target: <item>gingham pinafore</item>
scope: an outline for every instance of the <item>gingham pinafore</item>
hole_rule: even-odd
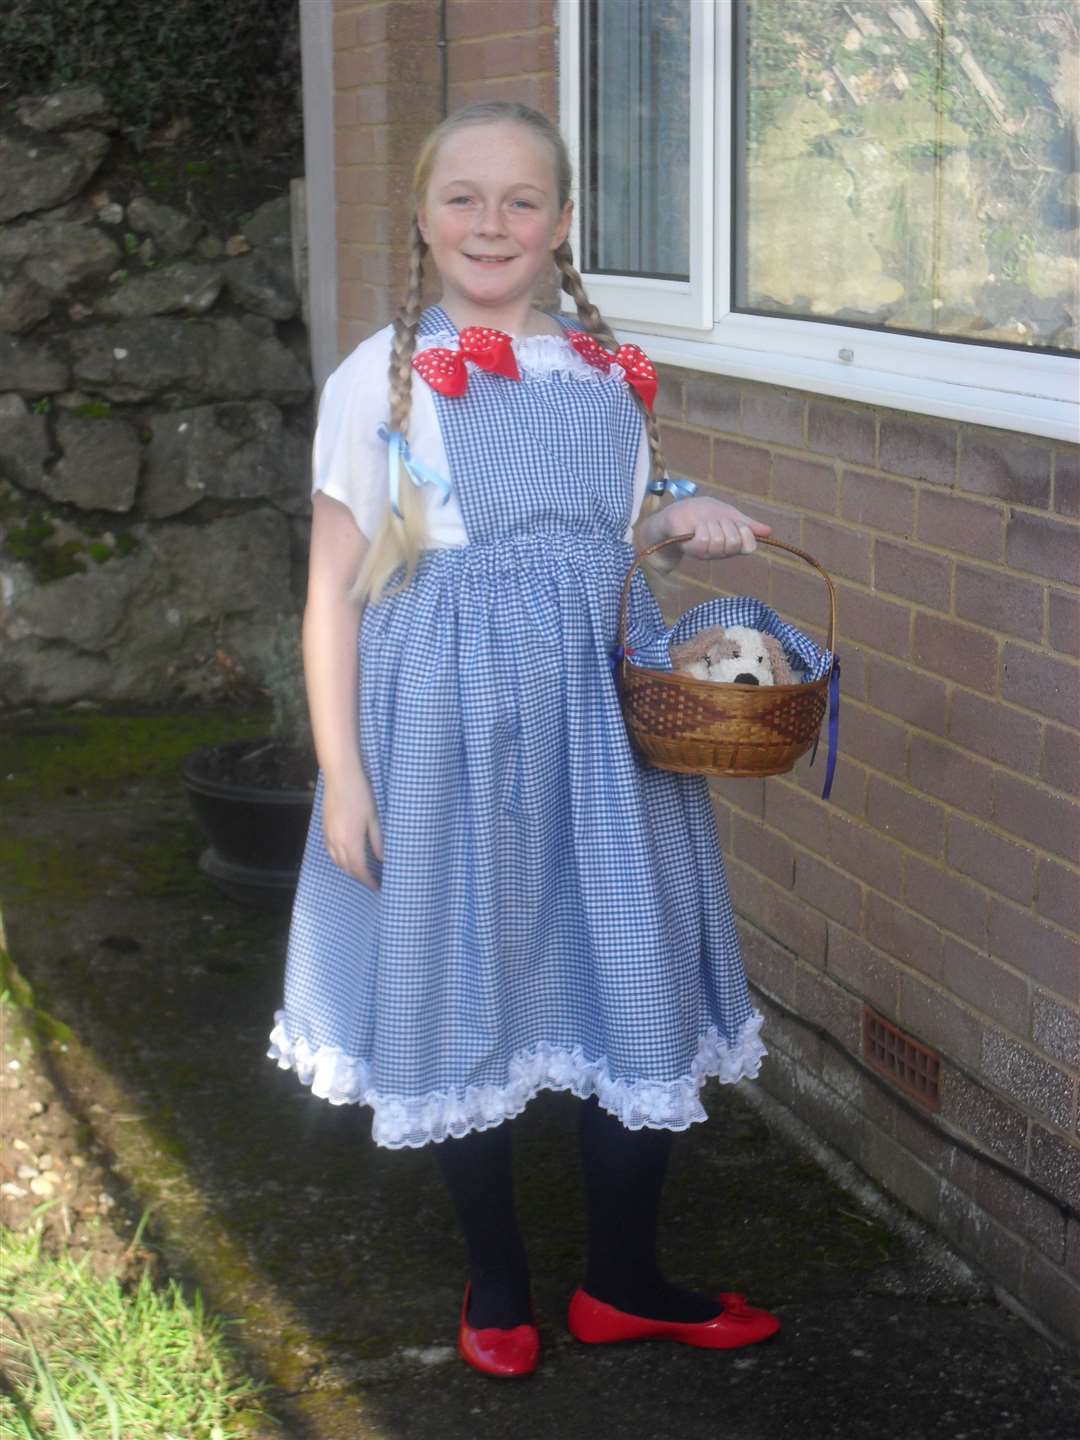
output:
[[[642,419],[623,381],[556,371],[511,380],[471,367],[466,396],[434,399],[469,544],[427,552],[408,589],[365,610],[360,635],[360,744],[385,836],[381,888],[376,894],[337,869],[324,850],[321,778],[293,911],[285,990],[269,1053],[327,1100],[371,1105],[374,1140],[385,1147],[416,1146],[487,1127],[517,1113],[542,1088],[594,1096],[626,1125],[681,1129],[705,1117],[698,1090],[709,1075],[729,1082],[757,1072],[764,1050],[748,995],[706,780],[645,768],[629,747],[610,665],[621,585],[634,552],[625,540]],[[664,624],[640,571],[633,612],[646,631]],[[420,334],[456,334],[439,307],[424,312]]]

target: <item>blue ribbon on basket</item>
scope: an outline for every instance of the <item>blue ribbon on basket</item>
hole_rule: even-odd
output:
[[[828,800],[830,796],[837,762],[838,748],[840,693],[840,663],[838,657],[834,656],[830,675],[829,690],[828,745],[826,769],[822,798]]]
[[[402,467],[417,488],[427,484],[434,485],[442,494],[439,504],[446,505],[451,492],[450,484],[432,468],[415,458],[411,453],[407,440],[401,432],[389,430],[387,426],[379,425],[377,433],[388,445],[389,498],[393,512],[398,518],[402,518],[399,487]]]
[[[688,498],[696,493],[698,487],[696,483],[686,479],[665,476],[659,479],[650,481],[647,488],[650,493],[659,494],[670,493],[677,499]]]

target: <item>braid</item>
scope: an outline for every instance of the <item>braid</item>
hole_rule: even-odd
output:
[[[392,344],[389,369],[390,393],[390,428],[406,435],[411,408],[411,390],[412,362],[416,346],[417,332],[422,310],[423,260],[427,249],[414,216],[411,229],[407,288],[405,298],[394,320],[394,336]]]
[[[554,259],[560,273],[562,290],[574,300],[578,316],[589,333],[604,341],[612,348],[617,349],[617,340],[598,308],[589,300],[581,275],[575,267],[569,241],[565,241],[554,251]]]
[[[357,596],[378,600],[407,586],[415,573],[424,532],[424,512],[421,500],[410,478],[401,472],[398,485],[400,517],[388,506],[381,526],[367,552],[356,586]],[[389,362],[389,428],[407,436],[411,409],[412,387],[412,365],[422,311],[423,263],[427,249],[414,216],[410,239],[407,288],[404,300],[394,320],[394,331]],[[404,575],[392,592],[388,590],[389,579],[404,566]]]
[[[554,259],[560,273],[561,287],[574,301],[578,316],[588,332],[614,349],[618,349],[618,341],[600,311],[589,299],[581,276],[573,262],[572,250],[568,241],[564,241],[554,252]],[[643,416],[651,460],[651,477],[666,477],[668,473],[660,439],[659,426],[655,416],[633,392]],[[649,514],[660,505],[660,496],[650,492],[646,496],[642,511]]]

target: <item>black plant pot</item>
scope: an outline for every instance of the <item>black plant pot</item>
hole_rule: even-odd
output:
[[[309,789],[279,788],[233,782],[220,777],[222,753],[238,749],[237,742],[193,753],[183,762],[182,775],[192,807],[210,843],[200,856],[199,867],[225,894],[244,904],[265,907],[282,907],[290,903],[295,889],[309,824],[313,795]]]

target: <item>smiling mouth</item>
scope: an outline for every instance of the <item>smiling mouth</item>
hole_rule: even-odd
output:
[[[466,258],[474,263],[498,265],[508,263],[515,257],[507,256],[493,256],[468,254],[466,251]]]

